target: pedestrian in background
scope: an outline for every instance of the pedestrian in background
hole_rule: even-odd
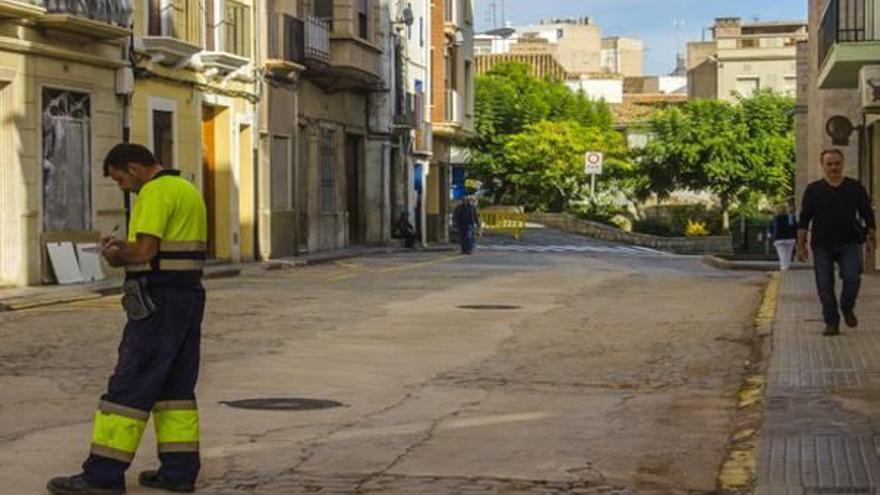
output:
[[[852,328],[858,325],[855,309],[861,283],[863,245],[867,244],[868,250],[872,253],[876,250],[875,227],[875,218],[869,195],[861,183],[843,175],[844,165],[844,153],[838,149],[826,149],[821,155],[824,178],[809,184],[805,191],[797,236],[797,259],[804,262],[808,261],[807,237],[809,231],[814,260],[815,280],[826,326],[824,336],[838,335],[841,312],[847,325]],[[835,294],[834,263],[838,265],[843,286],[839,304]]]
[[[776,214],[770,226],[770,233],[779,258],[781,271],[786,271],[790,269],[793,256],[796,245],[797,231],[797,220],[789,205],[785,204],[777,207]]]
[[[453,214],[453,218],[454,224],[459,234],[459,240],[462,254],[472,254],[476,246],[476,232],[480,225],[479,218],[479,214],[476,204],[476,198],[473,196],[466,196],[456,208]]]

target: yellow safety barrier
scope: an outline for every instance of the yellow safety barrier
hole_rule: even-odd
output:
[[[507,233],[512,234],[517,241],[525,229],[528,216],[524,213],[519,212],[497,211],[484,211],[480,213],[480,220],[483,230]]]

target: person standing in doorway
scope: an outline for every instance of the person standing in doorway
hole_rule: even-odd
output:
[[[461,248],[461,253],[469,255],[474,252],[476,245],[476,232],[480,225],[479,218],[479,214],[476,204],[476,200],[474,196],[468,196],[462,200],[453,213],[453,218],[454,224],[459,234],[459,240]]]
[[[807,242],[808,233],[813,254],[816,285],[821,303],[826,327],[824,335],[830,336],[839,335],[841,311],[847,325],[851,328],[858,326],[855,308],[861,284],[863,245],[867,244],[868,250],[873,253],[876,249],[875,218],[869,195],[861,183],[843,175],[844,165],[844,153],[838,149],[827,149],[820,154],[824,178],[809,184],[804,194],[797,236],[797,259],[806,263],[810,257]],[[835,293],[834,264],[838,265],[843,286],[839,304]]]
[[[780,205],[770,227],[773,244],[777,251],[780,263],[780,271],[786,271],[790,269],[794,251],[796,246],[797,229],[797,220],[789,205]]]
[[[110,265],[125,268],[126,276],[122,302],[128,318],[122,337],[117,364],[95,414],[90,454],[82,466],[82,474],[53,478],[47,488],[54,495],[112,495],[125,493],[125,473],[133,460],[148,420],[152,414],[158,443],[159,469],[141,472],[140,485],[177,492],[192,492],[200,468],[199,445],[199,415],[195,397],[195,388],[199,371],[201,326],[205,305],[205,292],[201,283],[206,254],[207,225],[205,203],[198,189],[175,170],[164,168],[147,148],[134,144],[119,144],[110,151],[104,161],[104,173],[112,178],[122,190],[138,193],[131,217],[127,240],[102,239],[102,255]]]

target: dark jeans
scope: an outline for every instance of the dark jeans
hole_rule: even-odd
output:
[[[818,247],[814,247],[814,268],[818,293],[822,304],[824,320],[827,325],[839,325],[841,311],[845,313],[853,311],[855,307],[861,284],[862,262],[862,244],[848,244],[834,250]],[[838,265],[843,286],[839,305],[835,294],[834,263]]]
[[[475,227],[471,226],[472,227],[466,227],[461,230],[459,234],[460,236],[460,244],[462,253],[467,254],[472,254],[476,246],[476,231]]]

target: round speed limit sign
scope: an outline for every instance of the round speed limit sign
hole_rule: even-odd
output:
[[[600,175],[602,174],[603,163],[604,161],[604,157],[603,153],[599,152],[587,152],[585,155],[585,171],[587,174]]]

